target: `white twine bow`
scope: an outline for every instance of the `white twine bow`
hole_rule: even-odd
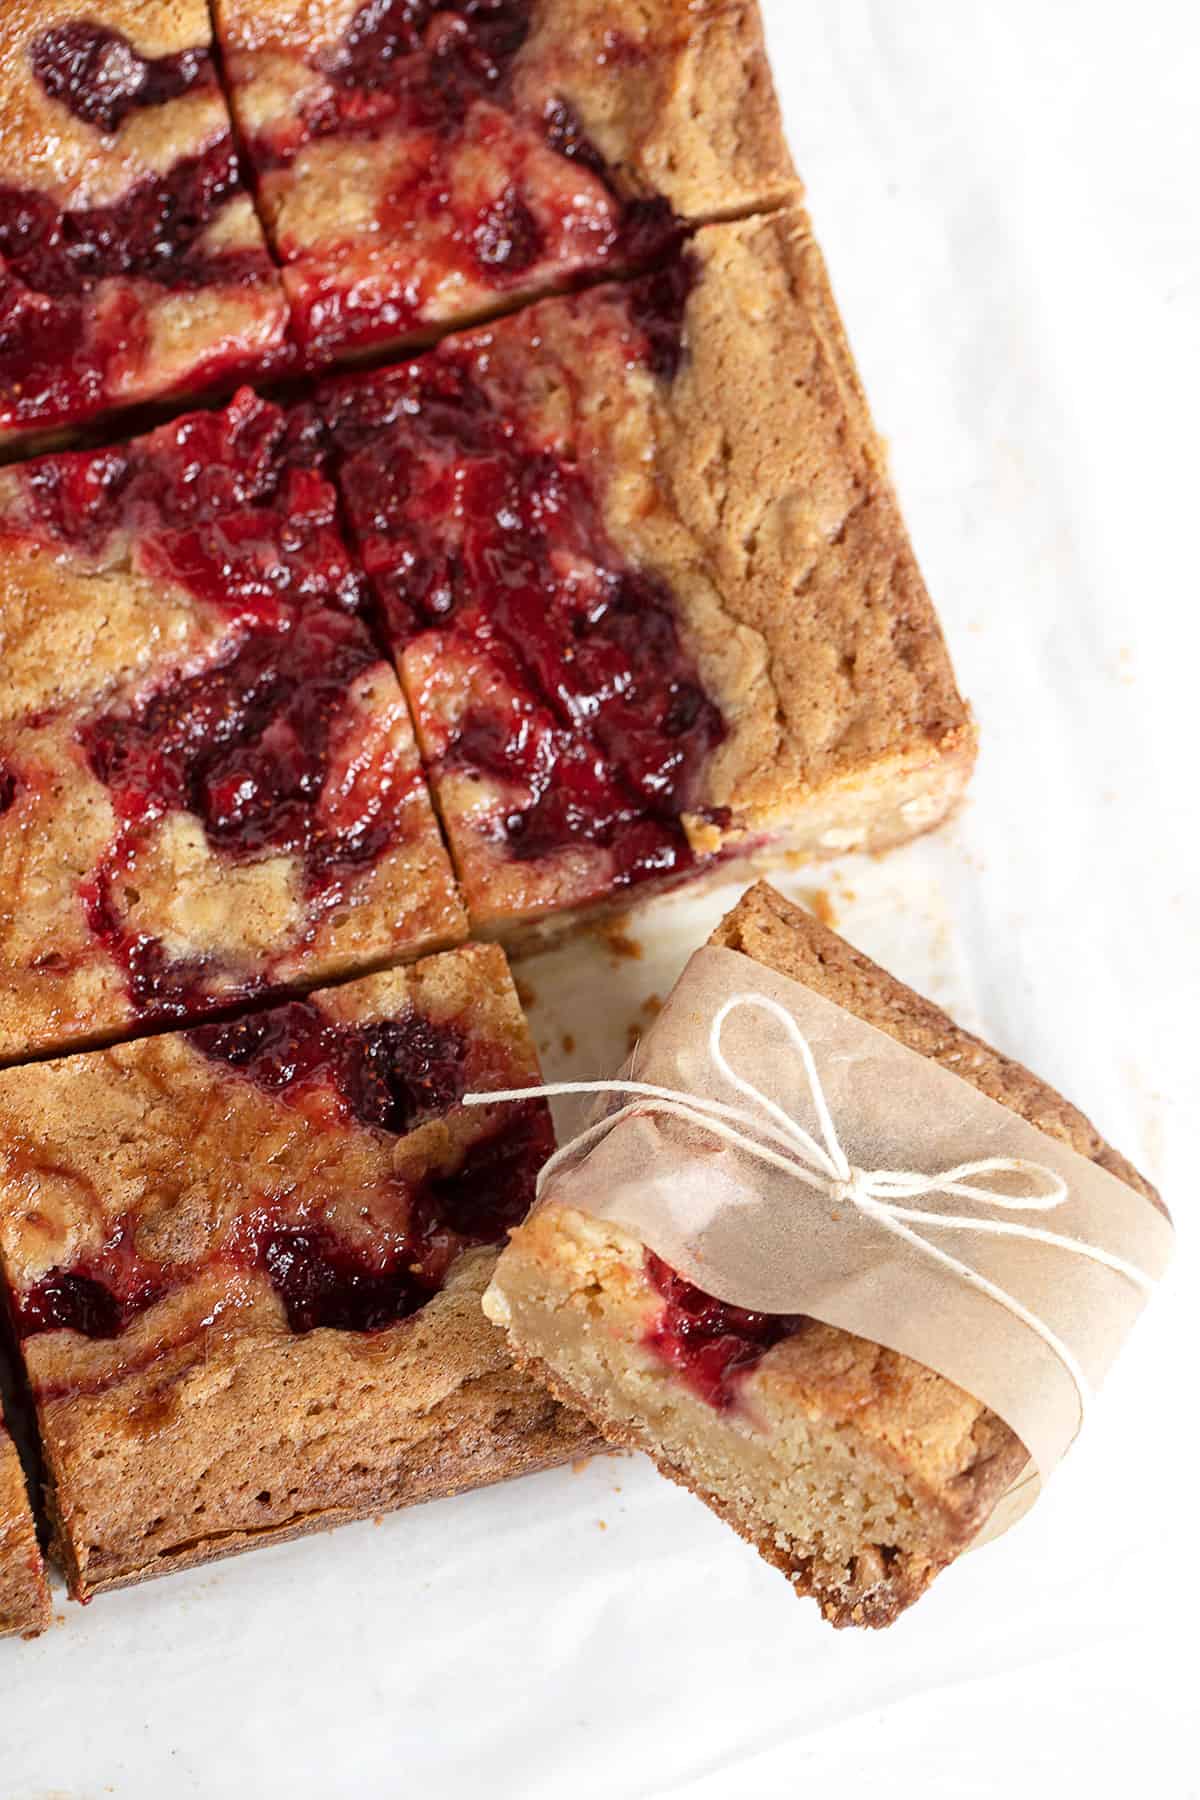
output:
[[[1092,1397],[1088,1379],[1070,1347],[1040,1318],[1008,1292],[963,1261],[935,1246],[911,1227],[1022,1238],[1090,1260],[1126,1278],[1145,1293],[1155,1285],[1145,1271],[1102,1247],[1032,1225],[968,1213],[929,1212],[902,1203],[938,1193],[1010,1213],[1051,1213],[1069,1198],[1068,1184],[1052,1169],[1021,1157],[989,1157],[930,1174],[909,1170],[867,1169],[851,1164],[838,1137],[810,1044],[787,1009],[767,996],[745,992],[727,999],[712,1020],[708,1047],[714,1065],[727,1082],[755,1105],[757,1113],[684,1092],[631,1080],[568,1082],[463,1096],[464,1106],[574,1095],[624,1094],[630,1103],[597,1121],[552,1155],[539,1174],[538,1195],[565,1160],[579,1158],[621,1121],[647,1109],[679,1116],[838,1204],[846,1204],[992,1300],[1034,1332],[1063,1364],[1078,1393],[1081,1426]],[[802,1060],[822,1142],[807,1131],[787,1111],[729,1065],[720,1042],[727,1019],[740,1008],[758,1008],[781,1024]],[[978,1184],[977,1178],[999,1175],[1023,1178],[1029,1186],[1013,1194]]]

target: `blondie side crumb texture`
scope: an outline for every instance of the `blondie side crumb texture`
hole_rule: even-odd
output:
[[[503,1336],[483,1318],[479,1301],[506,1230],[524,1215],[554,1136],[544,1102],[463,1109],[463,1092],[537,1083],[537,1062],[501,950],[472,945],[257,1014],[0,1074],[0,1258],[40,1425],[56,1548],[78,1597],[260,1543],[549,1466],[593,1445],[595,1432],[510,1367]]]
[[[289,416],[244,389],[224,411],[192,414],[120,448],[53,455],[0,471],[0,1060],[8,1060],[195,1016],[258,992],[358,971],[460,940],[467,928],[421,772],[406,705],[393,671],[360,615],[364,586],[337,531],[335,492],[311,465],[302,410]]]
[[[658,273],[551,300],[384,371],[330,379],[317,396],[330,428],[349,524],[386,619],[475,931],[507,939],[562,929],[590,911],[768,850],[814,856],[893,845],[939,822],[962,791],[974,759],[974,734],[896,505],[805,214],[789,208],[760,219],[709,226]]]
[[[115,408],[192,393],[259,368],[280,352],[286,335],[287,305],[250,199],[242,184],[229,118],[211,54],[211,28],[205,0],[107,0],[99,9],[81,0],[8,0],[0,10],[0,112],[4,120],[4,171],[0,181],[0,443],[52,435]]]
[[[259,202],[283,270],[295,336],[314,362],[379,343],[413,343],[587,275],[641,267],[675,243],[688,223],[776,205],[798,188],[784,142],[754,0],[453,0],[216,0],[216,19],[235,112],[254,169]]]
[[[833,1625],[888,1626],[970,1542],[1026,1461],[1025,1448],[999,1418],[949,1381],[904,1356],[809,1318],[755,1313],[721,1303],[685,1282],[624,1230],[551,1203],[518,1229],[500,1264],[484,1308],[508,1327],[516,1354],[563,1402],[582,1408],[612,1442],[647,1450],[664,1474],[691,1489],[788,1576],[799,1594],[814,1597]],[[1154,1191],[1065,1100],[1023,1068],[993,1051],[764,884],[750,891],[710,938],[802,983],[949,1070],[1160,1205]]]
[[[0,1422],[0,1637],[18,1634],[28,1637],[39,1635],[51,1622],[51,1600],[20,1459],[14,1442]]]

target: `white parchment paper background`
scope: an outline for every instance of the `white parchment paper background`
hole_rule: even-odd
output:
[[[763,0],[790,133],[921,557],[982,725],[984,753],[970,808],[947,836],[895,858],[785,885],[828,888],[846,933],[1064,1088],[1162,1185],[1181,1225],[1178,1264],[1114,1374],[1090,1430],[1023,1527],[960,1565],[890,1634],[835,1636],[701,1506],[628,1459],[552,1474],[102,1599],[31,1646],[0,1644],[1,1798],[464,1796],[761,1800],[802,1792],[984,1794],[1194,1794],[1197,1434],[1195,1199],[1197,1139],[1197,829],[1200,240],[1196,228],[1200,27],[1190,5],[1072,0]],[[665,987],[730,895],[671,903],[637,931],[643,959],[614,959],[602,947],[528,968],[548,1071],[576,1075],[617,1063],[643,998]]]

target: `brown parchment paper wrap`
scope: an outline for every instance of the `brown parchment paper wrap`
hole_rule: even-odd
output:
[[[912,1357],[963,1388],[998,1414],[1024,1443],[1035,1466],[1019,1505],[1001,1503],[988,1536],[1014,1521],[1073,1441],[1082,1420],[1076,1383],[1051,1348],[1006,1309],[848,1205],[822,1195],[648,1102],[578,1157],[567,1154],[546,1184],[538,1204],[561,1204],[623,1225],[689,1281],[726,1302],[755,1310],[806,1314]],[[737,952],[709,946],[697,952],[622,1075],[748,1110],[754,1106],[720,1075],[709,1054],[710,1028],[720,1005],[735,994],[765,994],[786,1008],[809,1041],[838,1136],[852,1166],[934,1173],[992,1156],[1024,1158],[1057,1172],[1069,1186],[1069,1198],[1051,1212],[1011,1214],[934,1192],[910,1203],[930,1212],[1013,1220],[1102,1247],[1159,1279],[1170,1257],[1173,1234],[1168,1220],[1140,1194],[954,1075],[809,989]],[[1069,1346],[1095,1391],[1146,1301],[1144,1292],[1124,1276],[1056,1246],[921,1225],[912,1228],[1007,1291]],[[821,1141],[804,1064],[780,1024],[758,1008],[731,1014],[721,1037],[727,1062]],[[629,1101],[614,1096],[602,1108],[608,1114]]]

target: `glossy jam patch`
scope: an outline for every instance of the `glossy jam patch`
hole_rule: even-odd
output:
[[[269,1196],[228,1226],[201,1262],[204,1267],[263,1271],[281,1300],[291,1329],[380,1330],[414,1313],[439,1290],[453,1261],[469,1246],[500,1243],[532,1203],[537,1173],[554,1143],[544,1104],[510,1106],[457,1154],[435,1151],[428,1169],[417,1176],[390,1174],[373,1194],[370,1229],[352,1240],[325,1216],[295,1217],[283,1198]],[[299,1000],[226,1024],[199,1027],[187,1039],[200,1055],[283,1102],[320,1117],[322,1130],[360,1130],[395,1139],[449,1113],[483,1067],[504,1074],[497,1047],[473,1041],[464,1019],[432,1020],[411,1006],[388,1018],[351,1024],[331,1019],[313,1001]],[[70,1264],[54,1267],[16,1300],[15,1315],[21,1337],[67,1328],[91,1339],[114,1339],[147,1309],[195,1276],[198,1263],[174,1264],[138,1253],[136,1212],[116,1219],[105,1242]]]
[[[319,360],[351,342],[402,338],[416,327],[476,315],[509,294],[554,285],[576,272],[644,266],[678,242],[681,226],[663,197],[628,190],[624,174],[605,159],[565,97],[549,88],[536,100],[515,74],[533,28],[531,0],[461,0],[450,6],[419,0],[370,0],[356,12],[339,41],[308,56],[309,78],[297,77],[297,104],[272,110],[271,74],[264,77],[262,105],[251,100],[260,53],[273,71],[276,52],[238,52],[239,25],[252,0],[226,0],[219,15],[227,24],[233,89],[288,286],[294,331]],[[374,229],[341,235],[338,216],[310,203],[323,161],[356,191],[355,217],[370,205]],[[365,166],[352,151],[364,142],[373,146]]]
[[[685,870],[693,860],[680,818],[688,811],[702,812],[703,772],[726,727],[680,639],[673,596],[662,579],[623,556],[607,533],[592,467],[570,434],[542,430],[528,415],[529,396],[567,377],[533,328],[517,321],[461,338],[379,376],[333,383],[322,401],[337,454],[338,476],[359,551],[399,655],[431,633],[449,680],[456,664],[487,671],[440,751],[435,776],[458,770],[522,787],[527,798],[498,815],[494,825],[512,859],[532,862],[579,843],[611,851],[618,885]],[[693,272],[686,258],[668,271],[632,285],[621,305],[622,357],[632,351],[661,379],[672,379],[682,354],[682,320]]]
[[[727,1304],[707,1295],[675,1273],[649,1250],[645,1256],[647,1276],[665,1304],[642,1342],[677,1373],[687,1385],[713,1408],[724,1411],[735,1405],[739,1386],[773,1346],[805,1329],[809,1322],[804,1315],[777,1315],[755,1312]]]

